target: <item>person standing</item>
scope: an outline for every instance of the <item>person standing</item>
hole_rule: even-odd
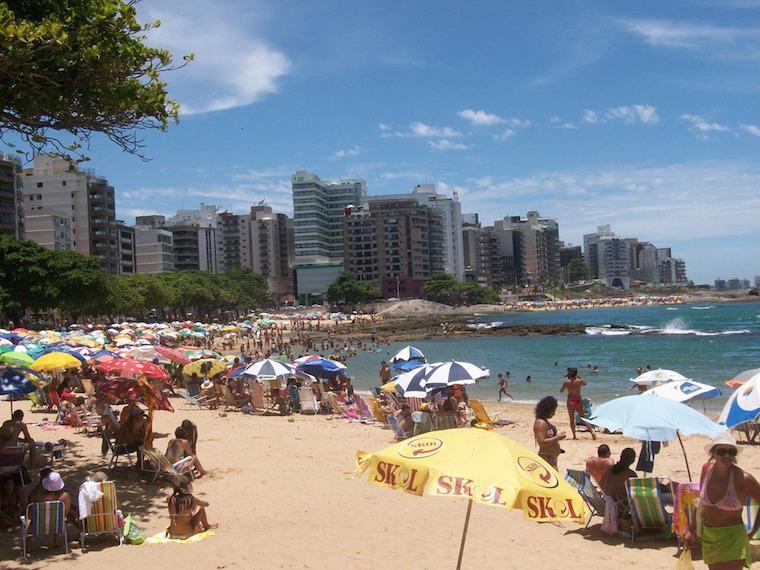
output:
[[[508,382],[509,382],[508,378],[501,373],[498,373],[499,392],[498,397],[498,401],[501,401],[502,395],[505,395],[513,400],[515,399],[508,391]]]
[[[581,393],[582,387],[588,384],[578,373],[577,368],[568,368],[567,375],[561,388],[560,392],[567,392],[567,407],[573,439],[577,439],[576,432],[575,413],[577,412],[580,418],[585,418],[585,413]],[[589,427],[592,439],[596,440],[596,435],[591,427]]]
[[[549,420],[555,415],[557,407],[557,400],[552,396],[546,396],[537,403],[535,410],[535,419],[533,428],[534,436],[538,446],[538,455],[558,471],[558,457],[563,451],[560,447],[560,441],[566,439],[566,432],[558,432],[556,428]]]
[[[379,371],[379,375],[381,384],[385,384],[391,381],[391,372],[386,361],[381,361],[381,367]]]

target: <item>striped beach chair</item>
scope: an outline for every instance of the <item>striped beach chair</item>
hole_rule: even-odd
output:
[[[406,397],[406,402],[409,406],[412,411],[416,412],[421,410],[421,405],[425,401],[421,398]]]
[[[80,544],[82,549],[85,549],[85,541],[87,536],[95,536],[107,534],[113,536],[119,543],[120,547],[123,543],[123,535],[121,526],[119,524],[117,512],[118,506],[116,488],[114,482],[109,481],[99,483],[103,496],[97,502],[93,503],[90,515],[85,518],[81,519],[82,527],[80,534]]]
[[[394,433],[395,441],[400,441],[406,439],[408,436],[402,429],[396,417],[391,415],[387,418],[390,426]]]
[[[650,478],[631,478],[626,481],[626,489],[632,514],[631,537],[635,543],[636,532],[643,529],[658,529],[665,530],[669,533],[671,529],[671,516],[664,510],[660,488],[660,480],[656,477]]]
[[[744,508],[743,514],[744,516],[745,526],[748,533],[752,533],[750,537],[752,539],[760,539],[760,522],[759,518],[760,510],[760,504],[752,501],[751,497],[747,497]]]
[[[590,516],[585,527],[588,527],[594,516],[604,517],[606,504],[604,495],[595,487],[589,475],[583,471],[571,469],[567,469],[565,477],[566,481],[578,491],[589,510]]]
[[[31,503],[27,507],[25,515],[21,517],[21,534],[22,552],[25,560],[28,556],[28,549],[27,540],[31,543],[31,539],[44,536],[53,536],[55,540],[59,536],[63,537],[66,555],[69,551],[65,512],[65,504],[61,501],[48,501],[44,502]]]
[[[388,425],[387,417],[382,411],[381,407],[377,398],[375,397],[368,397],[367,402],[374,417],[377,422],[384,425]]]

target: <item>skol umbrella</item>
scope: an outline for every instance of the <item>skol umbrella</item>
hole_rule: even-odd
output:
[[[624,435],[643,441],[669,441],[678,439],[683,451],[690,481],[691,476],[687,458],[680,435],[700,434],[713,437],[725,430],[725,426],[718,425],[703,414],[682,403],[659,397],[645,397],[637,395],[618,398],[605,403],[595,408],[592,416],[584,421],[613,431],[622,430]]]
[[[13,351],[0,354],[0,361],[13,366],[27,366],[33,363],[34,359],[25,352],[20,352]]]
[[[726,403],[719,418],[719,423],[731,428],[743,423],[756,420],[760,414],[760,372],[747,381],[733,392]]]
[[[39,372],[50,372],[63,369],[79,368],[82,364],[79,360],[70,354],[62,352],[53,352],[42,355],[29,366],[32,369]]]
[[[467,362],[449,361],[438,365],[432,368],[426,377],[425,381],[426,390],[429,392],[436,389],[457,384],[473,384],[478,380],[486,377],[490,374],[489,370]]]
[[[721,395],[721,391],[716,387],[686,379],[685,381],[673,381],[658,385],[646,391],[643,395],[653,395],[679,402],[685,402],[695,398],[712,398]]]
[[[558,521],[573,521],[581,523],[585,520],[584,504],[578,492],[559,476],[555,470],[534,452],[513,441],[494,432],[480,429],[453,429],[419,435],[374,453],[357,452],[357,474],[368,472],[370,482],[382,487],[419,496],[426,495],[467,498],[468,505],[460,547],[457,568],[461,565],[471,510],[473,502],[506,509],[521,508],[527,520],[539,522]]]
[[[628,379],[632,382],[637,384],[648,385],[660,384],[665,382],[674,381],[684,381],[689,379],[677,372],[665,369],[657,369],[648,371],[635,378]]]
[[[264,359],[266,360],[257,361],[246,368],[244,374],[257,377],[273,377],[288,376],[292,374],[294,370],[292,366],[273,359]]]

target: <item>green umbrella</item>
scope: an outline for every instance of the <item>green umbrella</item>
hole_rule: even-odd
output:
[[[27,366],[33,363],[34,359],[26,353],[22,352],[17,352],[7,352],[0,355],[0,361],[4,362],[13,366]]]

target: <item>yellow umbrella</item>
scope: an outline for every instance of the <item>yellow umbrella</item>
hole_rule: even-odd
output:
[[[385,392],[392,393],[396,393],[395,386],[396,388],[396,381],[394,380],[382,385],[380,389]]]
[[[428,495],[469,498],[461,543],[457,568],[460,569],[473,500],[486,505],[509,509],[516,508],[523,510],[526,519],[538,522],[555,521],[573,521],[581,523],[585,520],[584,504],[578,492],[559,476],[555,470],[534,452],[511,440],[493,432],[474,428],[464,428],[430,432],[402,441],[375,453],[357,452],[357,473],[368,471],[370,483],[419,496]]]
[[[211,377],[227,369],[227,361],[221,360],[207,358],[198,360],[184,366],[183,369],[183,375],[190,376],[194,373]]]
[[[41,372],[49,372],[62,369],[81,368],[81,361],[67,353],[59,352],[52,352],[43,355],[30,365],[31,369]]]

